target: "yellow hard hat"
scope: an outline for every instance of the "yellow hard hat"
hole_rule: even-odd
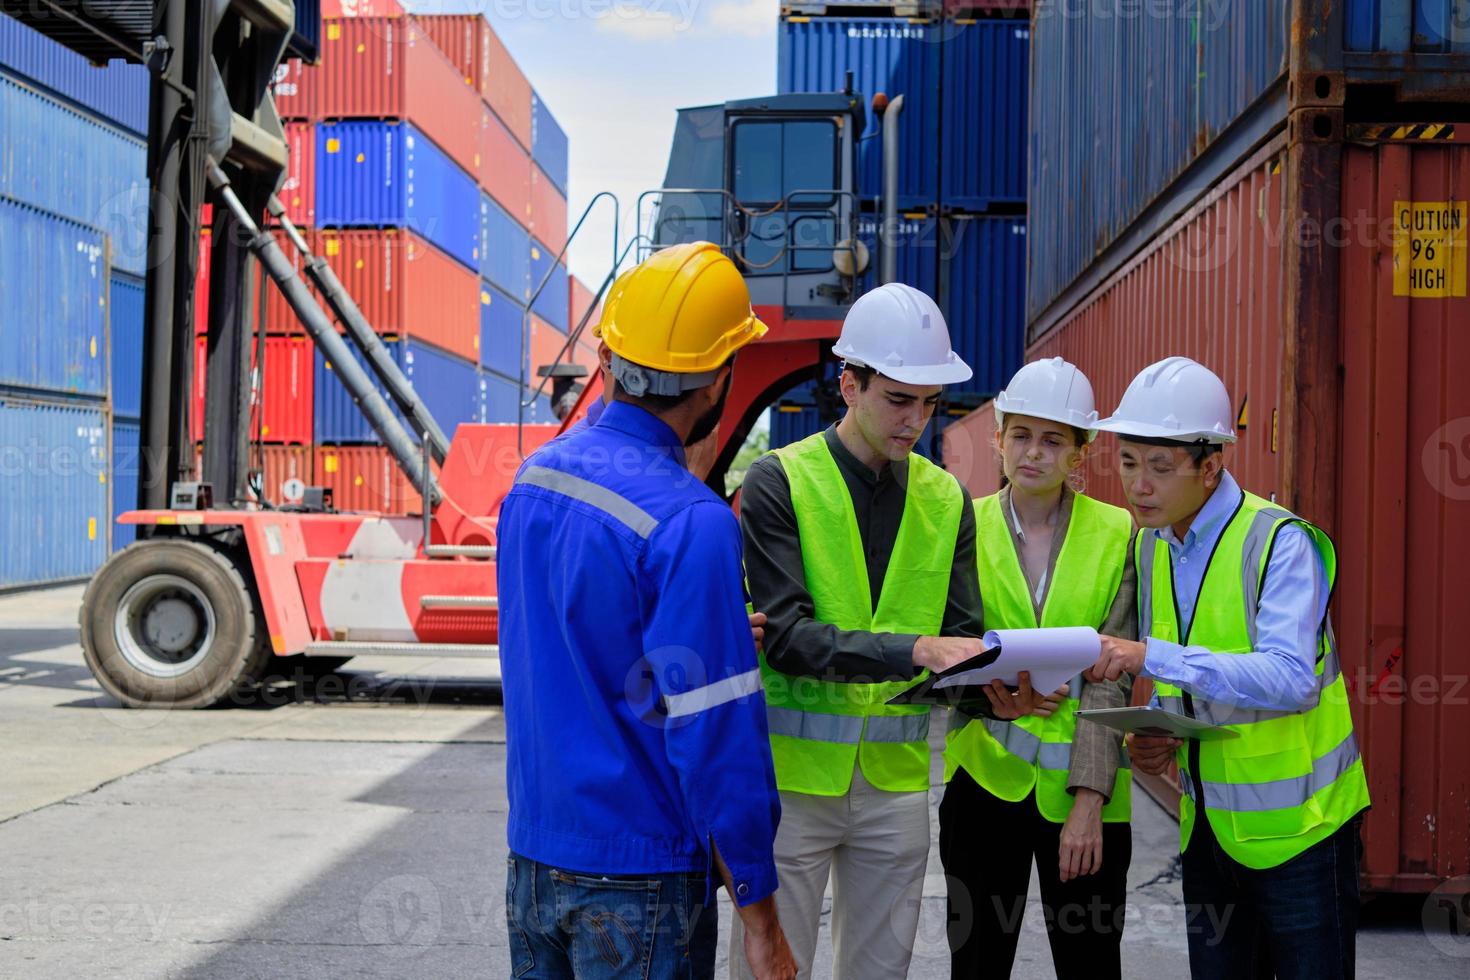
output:
[[[745,283],[734,263],[710,242],[698,242],[664,248],[628,272],[610,291],[600,326],[601,337],[613,353],[613,372],[628,393],[638,396],[648,393],[671,395],[712,383],[715,372],[740,348],[766,334],[768,327],[754,315]]]

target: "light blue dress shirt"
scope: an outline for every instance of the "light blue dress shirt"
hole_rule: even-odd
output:
[[[1143,675],[1169,683],[1209,702],[1270,710],[1298,710],[1310,704],[1318,688],[1315,669],[1320,631],[1324,625],[1329,595],[1325,565],[1309,534],[1297,525],[1281,528],[1268,563],[1257,618],[1257,649],[1247,654],[1217,654],[1202,646],[1189,646],[1149,637]],[[1181,542],[1170,527],[1147,532],[1168,543],[1181,622],[1181,638],[1187,638],[1210,557],[1242,497],[1241,487],[1227,471]],[[1140,623],[1141,632],[1146,633],[1150,624]]]

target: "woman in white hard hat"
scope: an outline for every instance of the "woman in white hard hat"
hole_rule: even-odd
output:
[[[1088,683],[1079,676],[1071,682],[1069,696],[1051,716],[1002,721],[954,711],[946,741],[946,791],[940,809],[940,853],[950,885],[950,939],[953,978],[1008,975],[1014,960],[1034,856],[1038,868],[1048,936],[1058,976],[1120,977],[1120,948],[1131,847],[1129,770],[1120,764],[1121,738],[1109,729],[1074,717],[1079,708],[1119,707],[1127,701],[1126,688],[1117,681]],[[1135,634],[1134,577],[1128,551],[1134,529],[1128,512],[1077,493],[1068,484],[1085,460],[1097,420],[1091,385],[1078,368],[1058,357],[1026,364],[997,397],[995,444],[1008,484],[1001,492],[975,501],[976,549],[984,629],[1087,626],[1117,637]]]

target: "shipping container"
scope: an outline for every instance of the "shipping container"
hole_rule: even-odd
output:
[[[532,91],[532,118],[531,157],[564,197],[569,193],[569,145],[567,136],[539,94]]]
[[[946,244],[941,235],[943,227],[935,216],[921,212],[900,214],[895,231],[897,251],[897,276],[896,281],[916,288],[938,299],[939,266]],[[882,225],[881,218],[863,215],[858,221],[858,238],[868,248],[869,262],[861,281],[862,291],[866,292],[876,287],[881,255],[879,230]]]
[[[943,0],[942,8],[945,15],[952,18],[994,17],[999,16],[1024,17],[1031,11],[1032,5],[1031,0]]]
[[[426,342],[468,361],[477,361],[480,355],[479,279],[472,273],[412,232],[391,230],[330,230],[317,233],[317,252],[327,261],[377,333]]]
[[[310,445],[266,445],[261,447],[251,446],[253,468],[261,471],[261,492],[267,502],[276,505],[298,502],[300,496],[294,496],[302,486],[315,486],[316,448]]]
[[[940,202],[945,209],[981,211],[1006,203],[1026,201],[1027,107],[1029,83],[1029,26],[1022,20],[991,20],[947,25],[941,53],[942,103],[940,126]]]
[[[0,72],[0,132],[5,135],[0,151],[0,193],[103,231],[111,237],[113,267],[140,275],[145,272],[148,199],[145,143],[140,139],[60,101]]]
[[[530,153],[533,145],[532,103],[533,97],[531,84],[514,60],[497,34],[487,27],[481,34],[481,63],[479,79],[482,97],[526,152]]]
[[[288,52],[300,56],[313,63],[319,59],[322,35],[322,21],[321,0],[295,0],[295,19],[293,33],[288,43]]]
[[[939,201],[939,127],[941,112],[941,50],[944,25],[883,18],[784,18],[780,24],[778,47],[778,91],[784,93],[842,91],[847,71],[852,71],[855,90],[869,103],[875,94],[906,97],[900,117],[899,207],[904,210],[933,206]],[[871,111],[859,146],[858,189],[865,200],[876,200],[882,189],[882,152],[881,121]]]
[[[282,59],[277,66],[272,86],[272,95],[279,115],[285,120],[316,121],[319,117],[315,102],[320,86],[316,81],[315,68],[304,64],[299,58]]]
[[[569,330],[575,330],[581,324],[584,330],[579,340],[586,342],[593,342],[591,331],[599,324],[602,305],[600,300],[593,309],[594,291],[573,275],[569,279]],[[584,326],[583,318],[590,311]]]
[[[565,249],[568,239],[568,204],[564,193],[559,189],[539,166],[533,164],[531,174],[531,193],[530,230],[534,236],[556,252]]]
[[[567,328],[569,295],[568,274],[565,264],[556,261],[557,253],[533,238],[529,249],[530,265],[530,287],[534,298],[531,307],[532,311],[558,329],[563,331]]]
[[[408,378],[418,396],[446,434],[451,437],[458,423],[476,420],[480,411],[476,365],[411,340],[389,340],[384,342],[391,357]],[[329,363],[318,350],[315,354],[315,374],[314,385],[316,441],[320,443],[357,443],[377,441],[370,425],[331,369]],[[372,375],[360,353],[353,348],[354,358]]]
[[[91,575],[107,556],[111,512],[107,457],[109,434],[108,418],[100,405],[45,403],[15,399],[0,396],[0,542],[0,589],[71,580]]]
[[[480,381],[482,401],[482,418],[484,422],[506,424],[521,421],[526,423],[547,424],[557,421],[552,411],[549,397],[550,385],[543,390],[548,393],[535,398],[532,404],[521,407],[521,402],[530,400],[535,387],[534,383],[518,389],[516,382],[489,372],[481,372]]]
[[[1470,872],[1470,758],[1461,751],[1470,722],[1470,703],[1458,689],[1470,665],[1459,637],[1470,627],[1470,612],[1455,592],[1470,576],[1469,392],[1457,376],[1470,357],[1465,238],[1470,184],[1470,148],[1419,141],[1412,126],[1350,129],[1351,143],[1312,140],[1310,122],[1279,134],[1234,169],[1183,215],[1162,228],[1055,326],[1033,337],[1028,357],[1064,355],[1089,373],[1101,411],[1111,410],[1138,369],[1173,353],[1197,358],[1221,375],[1234,400],[1240,442],[1227,452],[1227,463],[1244,486],[1323,526],[1335,539],[1340,557],[1333,616],[1374,804],[1365,821],[1364,883],[1371,890],[1429,891],[1442,880]],[[1121,503],[1112,440],[1104,437],[1086,474],[1089,493]],[[973,448],[992,421],[977,413],[961,426]]]
[[[206,226],[201,232],[199,260],[196,267],[195,298],[195,334],[201,336],[206,332],[209,307],[209,290],[211,263],[212,229]],[[271,281],[265,289],[265,328],[268,333],[304,335],[304,327],[278,287]],[[272,234],[296,274],[302,276],[304,265],[302,257],[282,229],[273,229]],[[303,228],[301,234],[315,254],[319,250],[317,232]],[[249,301],[253,304],[259,295],[260,271],[256,264]],[[252,332],[256,332],[258,325],[253,317],[247,327]],[[310,293],[316,298],[314,287]]]
[[[321,9],[323,18],[372,18],[387,17],[391,18],[408,16],[405,8],[396,0],[322,0]]]
[[[422,499],[385,447],[369,445],[365,446],[320,446],[315,449],[314,485],[331,488],[334,508],[339,511],[367,511],[395,515],[422,512]]]
[[[516,141],[504,124],[487,104],[481,106],[481,162],[478,174],[481,187],[511,216],[522,225],[530,223],[532,209],[531,196],[531,171],[534,166],[527,151]]]
[[[106,241],[98,230],[7,198],[0,198],[0,305],[0,384],[105,398],[108,387],[107,356],[107,284]]]
[[[471,270],[478,271],[480,228],[478,209],[479,192],[474,181],[409,124],[359,121],[326,123],[317,126],[317,213],[321,227],[405,227],[424,237]]]
[[[1344,48],[1350,52],[1387,53],[1464,54],[1470,51],[1470,35],[1463,6],[1449,0],[1347,0],[1345,7]]]
[[[261,385],[252,401],[248,433],[250,438],[275,443],[300,444],[313,442],[314,345],[306,337],[268,336],[265,340],[265,364],[263,377],[253,374],[252,381]],[[192,440],[202,439],[206,389],[206,338],[196,338],[193,385]],[[252,337],[252,364],[259,370],[254,355],[255,341]]]
[[[480,200],[481,222],[481,276],[514,297],[523,305],[529,298],[532,287],[531,276],[531,241],[529,233],[488,195],[482,194]]]
[[[112,425],[112,440],[110,457],[111,515],[111,550],[116,551],[136,541],[136,525],[118,524],[116,518],[122,513],[137,509],[139,504],[139,483],[143,467],[140,461],[141,434],[139,422],[135,419],[114,418]]]
[[[0,14],[0,66],[99,116],[139,135],[146,135],[148,126],[150,76],[147,67],[114,61],[99,69],[82,56],[5,14]]]
[[[473,174],[479,167],[479,100],[438,48],[412,18],[355,18],[327,20],[325,24],[322,63],[309,77],[309,84],[317,87],[316,112],[323,119],[391,119],[411,123],[464,170]]]
[[[109,316],[110,385],[113,412],[119,416],[136,418],[141,414],[144,363],[143,349],[146,314],[144,280],[115,272],[111,277],[108,302]]]
[[[316,179],[315,172],[316,142],[314,126],[309,122],[290,122],[283,127],[290,156],[286,178],[277,194],[284,206],[286,217],[299,228],[312,228],[317,224],[315,209]]]
[[[532,315],[531,320],[528,347],[529,354],[527,383],[533,387],[541,383],[539,369],[559,363],[575,363],[575,350],[563,354],[567,342],[567,336],[538,316]]]
[[[527,376],[522,338],[529,322],[524,307],[507,293],[488,282],[482,282],[480,316],[481,331],[480,362],[483,367],[506,377],[515,378]]]
[[[488,23],[481,14],[423,14],[415,16],[415,21],[461,76],[464,82],[476,93],[480,93],[479,79],[481,60],[480,30],[489,28]]]
[[[1026,335],[1024,309],[1027,250],[1027,225],[1024,217],[990,216],[956,216],[945,219],[940,228],[939,301],[947,320],[954,346],[975,372],[970,381],[946,388],[947,397],[975,402],[998,393],[1023,362]]]

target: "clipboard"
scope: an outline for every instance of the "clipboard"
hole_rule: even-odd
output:
[[[959,673],[991,665],[1000,657],[1001,651],[998,646],[937,674],[933,674],[887,701],[888,705],[931,705],[952,706],[978,702],[989,703],[983,690],[990,685],[963,685],[935,688],[935,682]]]
[[[1239,732],[1232,729],[1213,726],[1204,722],[1154,706],[1125,707],[1079,710],[1075,717],[1086,719],[1119,731],[1154,736],[1166,736],[1203,741],[1239,738]]]

